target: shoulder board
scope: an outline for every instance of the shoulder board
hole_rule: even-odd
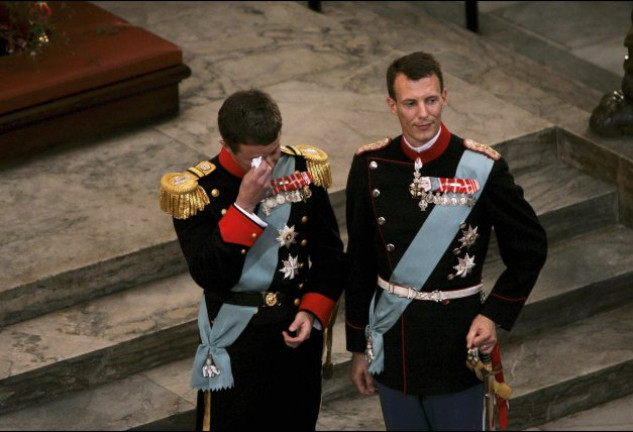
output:
[[[470,150],[480,153],[484,154],[493,160],[497,160],[501,159],[500,153],[495,150],[491,147],[487,145],[479,143],[471,139],[464,139],[464,147]]]
[[[205,207],[210,201],[204,189],[198,183],[199,179],[211,173],[216,169],[215,165],[208,161],[203,161],[198,164],[181,173],[177,172],[171,172],[164,175],[161,179],[159,198],[161,209],[176,219],[186,219],[194,215]]]
[[[288,155],[295,156],[299,154],[301,153],[297,150],[296,149],[296,152],[292,146],[281,146],[281,152]]]
[[[303,145],[290,146],[282,147],[282,151],[287,154],[294,155],[301,155],[306,159],[307,167],[315,185],[327,188],[331,187],[332,181],[331,168],[329,162],[327,153],[317,147],[301,144]]]
[[[361,146],[355,153],[357,156],[366,152],[373,151],[384,148],[385,147],[391,142],[390,138],[387,138],[380,140],[372,143]]]

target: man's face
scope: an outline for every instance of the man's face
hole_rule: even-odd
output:
[[[416,81],[410,80],[403,74],[398,74],[394,82],[395,100],[389,97],[387,103],[392,113],[398,117],[402,128],[403,134],[411,145],[415,147],[421,146],[434,137],[440,129],[442,109],[446,103],[447,97],[446,89],[440,90],[439,78],[434,74],[429,77],[422,78]]]
[[[221,142],[224,148],[228,151],[239,166],[245,171],[249,171],[251,168],[251,163],[252,159],[261,156],[263,162],[267,163],[273,169],[281,156],[281,138],[280,136],[274,141],[267,145],[248,145],[240,144],[238,153],[234,153],[224,141]]]

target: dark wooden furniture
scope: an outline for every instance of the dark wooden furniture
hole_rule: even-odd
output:
[[[20,53],[0,57],[0,162],[27,157],[47,148],[106,135],[128,127],[175,115],[179,109],[178,83],[192,73],[182,61],[182,51],[178,46],[88,2],[50,2],[55,25],[51,40],[38,54]]]

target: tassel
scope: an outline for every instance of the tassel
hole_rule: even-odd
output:
[[[159,195],[160,208],[165,212],[177,219],[187,219],[203,209],[210,201],[204,189],[198,185],[198,178],[189,172],[181,173],[176,173],[172,172],[164,175],[161,180],[160,197]]]
[[[328,161],[328,155],[322,150],[316,147],[308,145],[298,145],[293,148],[296,148],[306,160],[308,169],[313,179],[314,184],[328,189],[332,183],[331,167]]]

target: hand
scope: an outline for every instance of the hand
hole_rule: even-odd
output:
[[[350,377],[351,381],[353,382],[360,393],[368,396],[375,394],[377,390],[375,382],[368,370],[368,365],[364,353],[352,353],[352,357]]]
[[[272,167],[267,163],[260,163],[257,168],[251,168],[243,177],[235,203],[248,212],[253,213],[255,208],[260,201],[267,196],[271,182],[272,174]]]
[[[315,317],[310,313],[306,311],[299,311],[296,315],[294,320],[290,325],[287,331],[282,332],[284,340],[287,346],[294,348],[298,347],[302,343],[310,337]],[[289,333],[295,333],[294,337]]]
[[[469,349],[477,347],[482,354],[489,354],[493,350],[497,342],[496,324],[484,315],[478,314],[473,320],[466,338],[467,348]]]

